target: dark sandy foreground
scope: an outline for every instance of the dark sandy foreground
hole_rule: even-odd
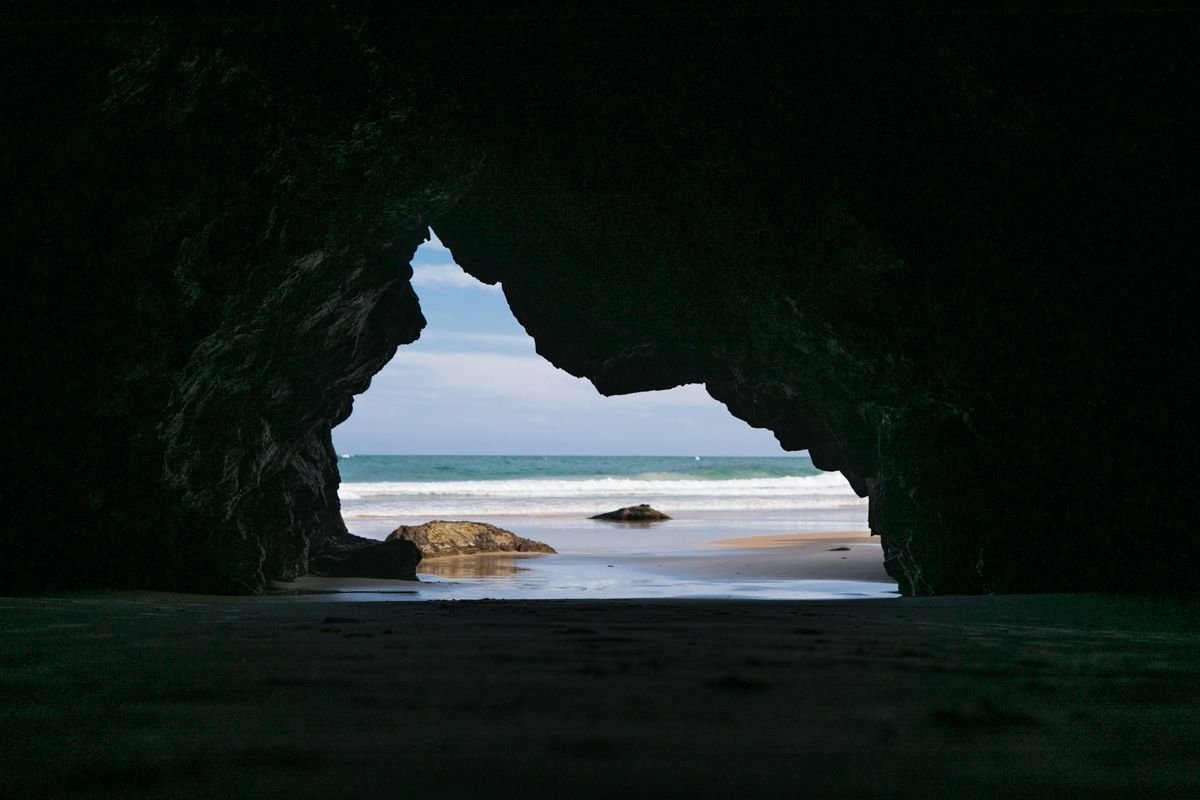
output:
[[[0,601],[0,793],[7,797],[385,798],[406,797],[1000,797],[1200,797],[1200,636],[1196,609],[1167,602],[1060,596],[821,602],[610,601],[602,602],[347,603],[314,598],[227,600],[163,597]]]

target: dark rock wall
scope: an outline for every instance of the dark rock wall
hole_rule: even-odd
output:
[[[889,569],[906,591],[921,593],[1189,586],[1177,568],[1196,554],[1185,532],[1194,374],[1177,366],[1178,344],[1193,341],[1186,276],[1195,235],[1194,109],[1179,102],[1198,75],[1194,16],[1020,13],[641,19],[636,27],[593,20],[586,38],[546,34],[538,43],[538,83],[526,87],[515,74],[530,65],[506,58],[503,47],[473,54],[497,99],[463,129],[509,128],[471,193],[434,223],[461,263],[482,278],[502,280],[512,308],[550,360],[613,394],[700,381],[738,417],[775,431],[786,448],[809,448],[817,465],[844,471],[855,487],[871,493],[872,528],[883,536]],[[511,41],[508,22],[487,41]],[[1175,536],[1168,559],[1159,534]]]
[[[405,157],[429,146],[400,73],[342,16],[316,12],[303,19],[129,17],[113,24],[63,23],[49,10],[26,25],[6,27],[5,98],[5,168],[15,207],[6,215],[17,278],[6,317],[19,389],[13,451],[26,457],[9,508],[33,506],[29,524],[5,533],[4,588],[129,585],[239,592],[260,591],[266,578],[288,578],[305,570],[312,540],[344,533],[336,497],[337,471],[329,433],[399,344],[414,341],[424,322],[408,280],[410,255],[426,236],[424,215],[436,210],[468,171],[444,145],[437,159]]]
[[[1197,24],[1192,14],[774,13],[768,8],[646,15],[465,14],[452,3],[426,13],[381,6],[306,7],[304,14],[139,16],[61,24],[30,10],[4,32],[3,144],[6,251],[13,260],[4,322],[13,382],[9,447],[27,466],[5,489],[27,522],[5,531],[0,571],[5,590],[120,584],[244,592],[305,569],[309,553],[343,537],[328,429],[349,414],[351,397],[423,325],[406,265],[428,222],[473,275],[502,283],[511,307],[547,359],[611,394],[700,382],[732,411],[871,495],[871,527],[883,536],[889,569],[908,593],[1097,589],[1190,590],[1197,574],[1188,486],[1195,468],[1190,276],[1195,237],[1194,90],[1200,89]]]

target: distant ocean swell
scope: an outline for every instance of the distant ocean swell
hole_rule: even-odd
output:
[[[628,504],[649,503],[669,513],[727,511],[799,511],[863,506],[866,501],[856,497],[841,475],[816,471],[807,460],[795,458],[765,459],[736,459],[737,464],[714,464],[721,459],[709,459],[702,469],[691,459],[599,458],[591,465],[576,458],[563,470],[530,457],[526,465],[509,456],[503,465],[481,465],[462,456],[460,465],[438,462],[435,479],[428,463],[403,463],[403,457],[371,457],[368,480],[348,480],[338,489],[346,518],[464,515],[509,515],[590,514]],[[344,478],[360,477],[342,461]],[[569,476],[537,474],[554,471],[575,473]],[[494,479],[477,479],[481,473],[497,475]],[[391,466],[380,461],[385,458],[397,459]],[[786,471],[799,474],[764,477]],[[715,477],[733,474],[757,477]],[[620,474],[596,475],[597,470]],[[510,477],[523,472],[531,477]]]

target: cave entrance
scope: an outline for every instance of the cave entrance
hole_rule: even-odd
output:
[[[462,270],[433,233],[415,255],[413,283],[428,323],[417,343],[403,347],[356,401],[353,414],[332,433],[340,461],[342,515],[352,534],[382,540],[401,525],[416,526],[435,520],[483,522],[553,547],[557,555],[502,554],[428,557],[420,566],[420,597],[631,597],[719,595],[772,598],[888,595],[896,588],[884,572],[878,542],[867,536],[866,501],[856,497],[840,474],[816,471],[805,453],[785,453],[768,431],[754,429],[734,417],[698,385],[618,397],[602,397],[587,380],[575,378],[538,356],[533,341],[513,317],[499,286],[486,286]],[[589,519],[593,515],[644,502],[672,517],[660,523],[618,523]]]

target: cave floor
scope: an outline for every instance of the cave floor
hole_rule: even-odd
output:
[[[851,797],[1200,797],[1200,612],[1194,604],[1089,596],[1017,596],[864,601],[539,601],[406,603],[118,595],[0,600],[0,721],[3,786],[14,797],[449,797],[774,796]]]

